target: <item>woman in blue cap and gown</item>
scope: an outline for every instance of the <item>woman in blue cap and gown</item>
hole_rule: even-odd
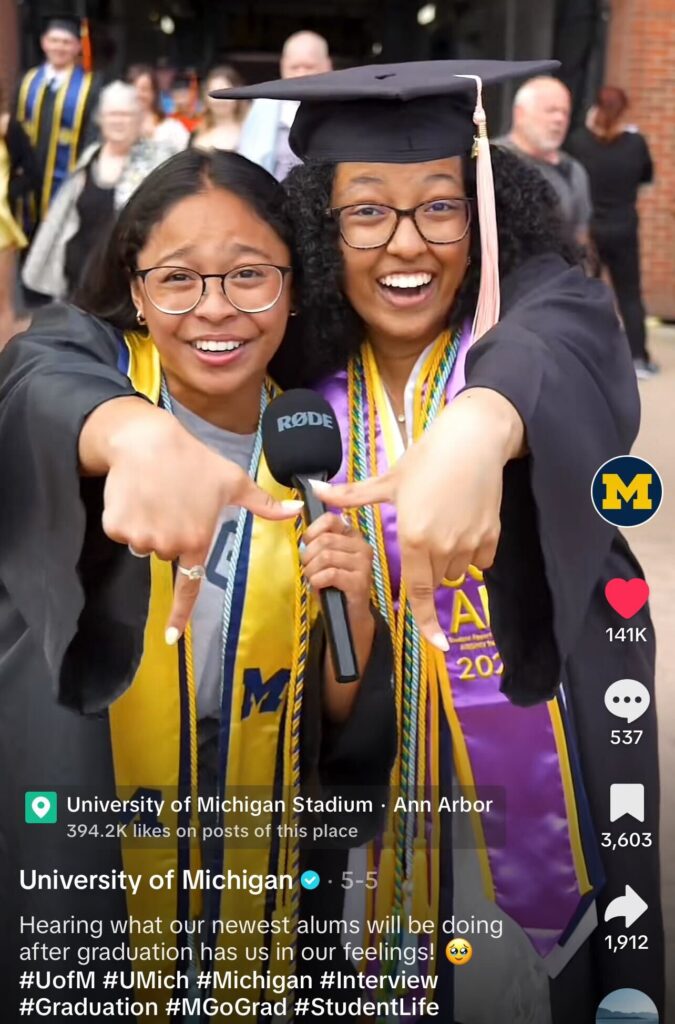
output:
[[[606,581],[643,575],[623,537],[594,512],[589,493],[595,471],[608,459],[628,451],[638,429],[639,405],[630,355],[606,287],[585,277],[562,233],[553,195],[539,177],[502,151],[490,153],[481,96],[483,83],[550,71],[555,64],[476,61],[380,65],[227,91],[228,98],[269,97],[301,101],[289,142],[304,163],[286,182],[301,262],[301,324],[304,330],[303,382],[317,386],[336,408],[346,455],[336,486],[316,488],[327,503],[349,509],[376,552],[374,597],[395,638],[399,745],[387,826],[359,865],[378,871],[378,893],[358,911],[376,936],[387,920],[380,971],[434,975],[443,1015],[466,1024],[592,1021],[599,1002],[612,988],[637,987],[663,1006],[663,946],[659,891],[657,738],[654,703],[642,718],[638,745],[613,745],[604,692],[615,679],[633,677],[653,691],[654,641],[647,607],[631,620],[646,638],[629,646],[610,643],[605,631],[622,623],[603,597]],[[610,784],[623,781],[645,785],[644,846],[613,850],[609,812]],[[617,952],[617,934],[629,930],[626,920],[603,922],[609,903],[624,894],[629,884],[643,901],[636,939]],[[445,946],[455,936],[474,943],[474,961],[458,969],[446,961]],[[466,795],[485,799],[467,816],[447,811],[456,781]],[[433,921],[432,936],[413,937],[408,917]]]

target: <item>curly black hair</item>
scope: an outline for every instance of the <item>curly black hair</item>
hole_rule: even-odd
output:
[[[343,269],[337,223],[324,212],[329,208],[335,164],[308,164],[294,169],[284,182],[287,198],[287,210],[293,225],[298,264],[296,291],[299,317],[297,345],[301,354],[295,369],[304,384],[311,384],[345,366],[363,341],[364,325],[343,292]],[[550,252],[559,254],[571,265],[579,260],[579,251],[560,215],[558,199],[553,189],[537,170],[506,149],[493,145],[491,149],[495,189],[499,247],[500,279],[532,256]],[[473,316],[478,294],[481,257],[479,231],[473,230],[470,244],[471,263],[448,315],[448,324],[458,324]],[[475,163],[468,156],[464,161],[464,178],[467,197],[475,198]]]

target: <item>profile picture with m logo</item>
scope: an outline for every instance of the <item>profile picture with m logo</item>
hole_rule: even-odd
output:
[[[655,515],[661,503],[663,495],[663,485],[660,475],[649,462],[634,456],[620,456],[609,460],[598,469],[593,479],[591,490],[593,505],[600,516],[607,522],[620,527],[634,527],[644,524]]]

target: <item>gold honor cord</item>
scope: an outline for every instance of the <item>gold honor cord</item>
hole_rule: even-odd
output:
[[[74,70],[69,71],[67,79],[61,85],[58,91],[55,102],[43,186],[41,205],[41,216],[45,218],[50,204],[54,171],[61,127],[61,119],[68,91]]]
[[[395,615],[380,506],[357,512],[359,524],[375,551],[373,600],[388,622],[394,638],[395,654],[394,684],[400,744],[391,779],[393,793],[415,798],[427,784],[427,739],[435,752],[429,768],[431,784],[438,786],[438,732],[439,710],[437,673],[432,666],[437,655],[420,636],[409,609],[404,580],[400,585],[398,611]],[[394,799],[389,804],[380,858],[377,896],[369,904],[372,915],[383,923],[390,913],[401,914],[405,908],[420,919],[435,919],[438,912],[440,827],[436,816],[432,822],[431,869],[423,809],[415,816],[394,813]],[[383,389],[371,347],[364,343],[360,356],[350,362],[348,377],[348,406],[350,411],[349,480],[362,479],[382,472],[377,460],[376,425],[378,414],[388,461],[394,461],[395,441],[387,435],[390,427],[383,398]],[[415,386],[413,436],[418,438],[442,408],[447,382],[457,353],[459,337],[445,332],[438,340],[425,361]],[[433,733],[429,736],[427,722],[428,712]],[[368,410],[367,441],[364,409]],[[375,864],[375,853],[371,850],[370,863]]]

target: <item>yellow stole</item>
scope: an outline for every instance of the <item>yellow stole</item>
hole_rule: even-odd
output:
[[[263,876],[287,871],[294,877],[292,890],[254,893],[230,888],[215,896],[206,894],[216,921],[253,921],[253,932],[216,934],[206,930],[200,894],[182,885],[186,869],[193,874],[201,867],[198,828],[196,691],[192,668],[190,629],[176,648],[165,645],[164,633],[173,597],[173,566],[151,555],[151,598],[142,660],[130,689],[109,709],[116,784],[119,795],[127,798],[140,790],[159,791],[165,802],[160,820],[170,838],[140,838],[130,835],[122,842],[123,870],[143,877],[138,893],[127,892],[128,917],[141,921],[160,920],[161,934],[129,934],[130,949],[159,945],[162,958],[153,963],[135,962],[135,969],[153,969],[163,976],[187,972],[190,943],[201,959],[202,944],[238,950],[236,961],[216,960],[218,950],[202,959],[205,970],[242,968],[287,975],[294,971],[295,927],[269,937],[264,929],[286,917],[297,923],[299,896],[299,852],[288,798],[299,791],[300,725],[304,671],[312,615],[300,567],[297,541],[301,521],[271,522],[246,514],[238,559],[232,559],[231,570],[236,576],[225,661],[223,715],[230,721],[224,744],[224,796],[252,796],[261,800],[285,797],[285,812],[223,815],[222,825],[249,829],[247,839],[225,840],[222,865],[209,865],[212,871]],[[127,373],[134,387],[155,403],[159,400],[161,377],[159,354],[147,335],[125,334]],[[261,457],[256,478],[260,485],[281,500],[292,493],[275,482]],[[247,962],[244,948],[264,947],[270,938],[268,951],[257,964]],[[155,999],[163,1007],[170,990],[160,987],[142,992],[142,999]],[[171,930],[175,920],[188,921],[193,940]],[[169,878],[172,882],[152,889],[150,876]],[[252,999],[262,995],[254,989],[245,993]],[[237,995],[229,989],[219,997]]]

